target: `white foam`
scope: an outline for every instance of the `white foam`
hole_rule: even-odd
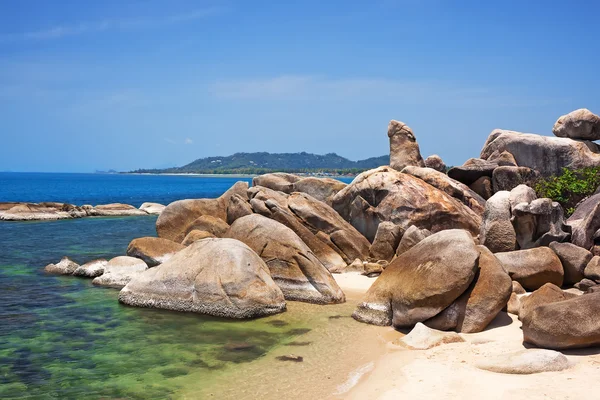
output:
[[[348,380],[342,384],[338,386],[336,392],[333,394],[338,395],[346,393],[354,387],[359,381],[361,377],[373,370],[375,366],[374,362],[370,362],[360,367],[351,373],[350,374]]]

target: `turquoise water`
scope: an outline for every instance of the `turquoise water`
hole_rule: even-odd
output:
[[[239,370],[252,361],[264,356],[274,347],[291,345],[318,323],[327,323],[328,318],[311,309],[298,314],[287,313],[251,321],[231,321],[192,314],[128,307],[118,304],[118,290],[94,287],[88,279],[47,275],[43,271],[44,266],[66,255],[81,263],[100,257],[109,258],[124,254],[128,244],[134,237],[155,236],[155,216],[119,218],[92,218],[47,222],[0,222],[0,398],[62,399],[175,398],[182,392],[197,392],[217,375]],[[179,198],[218,196],[235,182],[236,178],[149,177],[88,174],[89,181],[80,174],[9,174],[0,174],[0,201],[65,201],[78,204],[120,202],[137,204],[147,200],[166,203]],[[116,194],[105,193],[105,184]]]

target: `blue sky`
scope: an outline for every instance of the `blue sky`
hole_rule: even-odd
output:
[[[424,0],[339,1],[38,1],[22,0],[0,2],[0,170],[27,171],[89,171],[112,168],[120,170],[182,165],[197,158],[246,151],[337,153],[355,160],[388,153],[387,126],[390,119],[402,120],[412,126],[424,156],[437,153],[449,164],[459,164],[470,157],[477,157],[491,129],[501,128],[549,135],[557,117],[582,106],[600,114],[600,35],[598,27],[599,4],[592,1],[466,1]]]

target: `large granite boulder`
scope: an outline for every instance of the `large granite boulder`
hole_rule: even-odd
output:
[[[227,218],[226,222],[230,225],[237,219],[242,217],[253,213],[252,207],[247,196],[243,196],[236,194],[231,196],[227,208]]]
[[[260,186],[252,186],[247,192],[253,212],[264,216],[271,217],[271,212],[269,208],[266,204],[268,202],[275,204],[280,208],[287,209],[287,200],[289,195],[285,193]]]
[[[353,314],[356,320],[377,325],[392,325],[396,327],[408,327],[431,318],[447,307],[467,289],[473,280],[478,269],[479,251],[468,231],[451,229],[439,232],[425,239],[391,262],[371,287]]]
[[[163,238],[149,237],[143,237],[132,240],[128,246],[126,254],[131,257],[135,257],[142,260],[150,267],[156,266],[166,261],[179,251],[186,247],[183,245]]]
[[[112,259],[105,265],[103,274],[93,279],[92,284],[99,286],[103,286],[113,288],[120,289],[129,283],[132,279],[148,269],[148,267],[146,263],[140,259],[128,256],[119,256]]]
[[[354,181],[336,195],[333,200],[333,208],[369,240],[373,240],[380,222],[390,221],[398,225],[405,230],[412,225],[435,232],[447,229],[465,229],[469,231],[475,236],[479,234],[479,229],[482,217],[461,202],[442,191],[411,175],[405,174],[388,167],[380,167],[362,173],[356,177]]]
[[[451,168],[448,172],[448,176],[467,185],[470,185],[483,177],[487,177],[491,178],[495,169],[500,165],[495,162],[482,159],[472,158],[465,162],[462,166],[456,166]]]
[[[417,228],[416,226],[412,225],[406,231],[402,237],[397,247],[396,252],[396,256],[399,256],[413,247],[424,239],[428,237],[432,234],[429,230]]]
[[[507,304],[512,292],[512,281],[508,274],[497,258],[485,246],[479,246],[480,257],[478,263],[479,269],[470,287],[456,300],[439,314],[426,321],[425,324],[435,329],[446,330],[454,329],[458,332],[469,333],[482,332]]]
[[[194,230],[206,231],[212,234],[216,237],[223,237],[229,228],[229,224],[220,218],[209,215],[203,215],[194,220],[190,225],[186,234]]]
[[[483,217],[479,239],[481,244],[487,247],[494,253],[499,252],[513,251],[516,247],[516,234],[511,221],[510,192],[506,191],[499,191],[487,200]]]
[[[600,256],[593,256],[593,257],[589,262],[586,267],[584,271],[584,276],[589,279],[596,281],[600,281]]]
[[[585,249],[570,243],[564,243],[552,242],[549,246],[558,256],[563,266],[564,274],[564,279],[563,284],[568,285],[572,285],[584,279],[584,270],[593,257],[592,253]]]
[[[271,173],[257,176],[253,178],[252,182],[252,186],[259,186],[286,193],[291,193],[293,190],[293,184],[303,178],[293,174],[280,172],[276,173]]]
[[[188,246],[196,241],[201,240],[208,238],[215,238],[216,236],[210,232],[194,229],[189,232],[185,237],[181,244],[182,245],[187,247]]]
[[[258,214],[254,214],[237,219],[226,235],[231,238],[238,240],[246,244],[260,256],[266,263],[276,284],[280,287],[286,299],[324,304],[344,302],[346,297],[327,269],[301,239],[289,228],[278,222]]]
[[[253,186],[260,186],[285,193],[290,194],[294,192],[300,192],[305,193],[318,200],[330,205],[333,197],[338,192],[346,186],[346,184],[336,179],[311,177],[301,177],[296,175],[284,173],[270,173],[253,178]]]
[[[445,164],[440,156],[436,154],[437,155],[431,155],[427,157],[424,161],[425,167],[434,169],[435,170],[444,173],[446,172],[446,164]]]
[[[43,269],[47,273],[59,275],[71,275],[78,269],[79,265],[68,257],[64,256],[58,263],[54,264],[49,264]]]
[[[493,191],[496,192],[505,190],[510,191],[520,185],[527,185],[532,186],[539,178],[539,173],[531,168],[514,166],[500,166],[494,170],[492,176],[492,183]]]
[[[600,140],[600,117],[587,109],[583,108],[571,112],[560,117],[559,118],[554,125],[553,132],[555,136],[566,138],[593,141]]]
[[[588,347],[600,345],[600,318],[596,318],[600,313],[600,291],[572,298],[567,300],[539,306],[534,309],[527,321],[523,323],[524,341],[532,344],[538,347],[554,349],[562,349]]]
[[[197,218],[206,215],[222,219],[225,222],[227,218],[227,208],[230,198],[234,195],[247,196],[248,184],[245,182],[238,182],[217,199],[189,199],[176,201],[168,205],[157,219],[156,228],[158,236],[176,242],[181,243],[189,231],[191,226]]]
[[[144,202],[139,208],[140,210],[152,215],[160,215],[162,212],[166,207],[166,206],[162,204],[149,202]]]
[[[512,219],[516,234],[517,243],[521,249],[527,249],[542,246],[548,246],[552,241],[561,242],[568,241],[571,236],[571,228],[565,223],[563,210],[559,203],[555,202],[547,198],[533,200],[529,203],[520,203],[512,208]]]
[[[559,287],[562,286],[564,274],[562,265],[560,260],[553,250],[547,247],[540,247],[532,249],[495,253],[496,256],[507,271],[512,279],[518,282],[527,290],[535,290],[547,283],[552,283]]]
[[[586,249],[591,249],[595,244],[595,235],[600,229],[600,192],[591,196],[578,204],[574,212],[567,221],[571,228],[572,232],[571,242]],[[600,244],[600,234],[597,238],[598,244]]]
[[[525,203],[528,204],[537,199],[536,193],[534,189],[526,185],[521,184],[517,186],[510,191],[510,196],[509,198],[511,210],[521,203]]]
[[[524,323],[528,323],[532,313],[539,306],[570,299],[578,295],[561,290],[561,288],[551,283],[547,283],[529,295],[522,298],[518,314],[520,320]]]
[[[288,198],[288,208],[300,221],[314,233],[322,232],[328,235],[331,241],[345,256],[345,260],[350,262],[357,258],[363,260],[368,257],[370,244],[368,240],[354,227],[340,216],[336,211],[326,204],[313,198],[309,195],[304,193],[292,193]]]
[[[391,222],[381,222],[378,228],[375,238],[369,250],[369,254],[372,259],[390,261],[394,257],[399,243],[402,237],[403,232],[399,226]]]
[[[410,165],[424,167],[425,165],[421,155],[420,150],[412,129],[402,122],[394,120],[391,120],[388,126],[388,135],[390,143],[390,167],[400,172],[405,167]]]
[[[490,176],[482,176],[475,181],[469,185],[469,188],[486,200],[490,198],[493,194],[492,183]]]
[[[283,312],[286,306],[283,294],[271,277],[269,269],[263,260],[244,243],[231,239],[206,239],[194,243],[178,253],[168,261],[137,276],[119,294],[119,302],[133,306],[158,308],[186,312],[193,312],[228,318],[251,318]]]
[[[528,167],[537,171],[543,176],[559,175],[564,167],[571,168],[580,168],[600,165],[600,146],[592,142],[586,141],[576,141],[566,138],[548,137],[544,136],[497,129],[490,134],[482,150],[480,157],[487,160],[494,152],[509,151],[513,156],[520,167]]]
[[[444,173],[439,172],[430,168],[426,168],[411,166],[409,166],[404,168],[401,172],[414,176],[420,179],[434,187],[444,192],[450,196],[458,200],[481,216],[483,213],[486,201],[467,186],[449,177]]]

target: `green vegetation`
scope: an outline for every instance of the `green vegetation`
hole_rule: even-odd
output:
[[[333,153],[318,155],[303,152],[299,153],[272,153],[260,152],[258,153],[238,153],[225,157],[213,157],[198,159],[184,166],[164,169],[139,169],[131,172],[138,173],[190,173],[213,174],[246,174],[251,175],[275,172],[304,173],[322,173],[340,175],[355,175],[363,171],[389,164],[389,156],[375,157],[358,161],[352,161]]]
[[[536,183],[535,188],[538,197],[546,197],[551,199],[560,203],[565,211],[566,216],[570,216],[574,211],[577,204],[582,200],[591,195],[597,190],[600,185],[600,167],[590,167],[586,168],[573,170],[565,167],[560,175],[541,179]]]

